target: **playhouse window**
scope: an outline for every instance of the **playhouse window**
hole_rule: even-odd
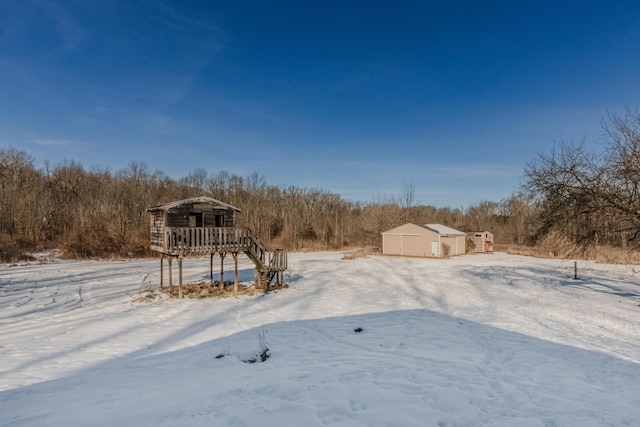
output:
[[[202,227],[203,225],[203,214],[201,213],[190,213],[189,216],[189,227]]]

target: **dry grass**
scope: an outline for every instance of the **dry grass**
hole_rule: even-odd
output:
[[[529,256],[541,258],[562,259],[581,259],[594,261],[607,264],[640,264],[640,251],[630,249],[602,246],[588,249],[584,249],[575,247],[559,246],[556,248],[552,248],[547,245],[534,246],[514,245],[495,245],[494,250],[497,252],[505,252],[511,254]]]
[[[221,290],[219,282],[213,282],[207,281],[199,283],[182,285],[182,294],[184,298],[200,298],[227,297],[237,295],[252,295],[263,292],[263,290],[259,290],[252,286],[248,286],[241,284],[238,285],[238,291],[234,292],[233,282],[225,282],[225,287]],[[170,287],[165,287],[158,289],[162,292],[168,295],[172,298],[179,298],[180,288],[175,285]]]
[[[242,284],[238,284],[238,291],[234,292],[234,286],[233,282],[226,282],[221,290],[219,282],[204,281],[199,283],[182,284],[182,292],[183,298],[222,298],[234,296],[260,294],[264,293],[264,289],[256,289],[253,285],[249,286]],[[180,287],[174,284],[173,286],[160,288],[159,291],[173,298],[180,298]],[[273,283],[269,287],[270,290],[288,288],[287,284],[279,286]]]
[[[5,234],[0,234],[0,262],[5,263],[15,264],[19,262],[32,261],[36,259],[32,256],[31,252],[36,249],[36,245],[26,239],[18,238],[13,239]]]
[[[142,303],[154,300],[158,297],[157,293],[152,290],[148,289],[143,290],[139,292],[131,297],[132,302]]]
[[[365,250],[360,248],[361,249],[356,249],[350,250],[343,252],[343,256],[342,259],[345,260],[353,260],[361,258],[365,258],[366,256]]]
[[[361,258],[365,258],[371,255],[381,255],[382,253],[381,249],[377,247],[371,246],[366,246],[362,247],[351,247],[343,248],[343,259],[348,260],[353,260]]]

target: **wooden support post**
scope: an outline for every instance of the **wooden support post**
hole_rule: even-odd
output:
[[[183,283],[182,276],[183,259],[182,256],[179,256],[178,258],[179,274],[179,298],[181,299],[183,298],[182,283]]]
[[[169,256],[168,260],[169,266],[169,287],[171,291],[173,287],[172,274],[172,266],[173,256]]]
[[[211,252],[210,255],[210,281],[212,285],[213,283],[213,262],[214,252]]]
[[[226,253],[224,252],[220,252],[221,261],[220,274],[220,290],[223,291],[224,291],[224,259],[226,255]]]
[[[234,293],[238,293],[238,253],[233,251],[232,255],[234,259]]]
[[[162,254],[160,260],[160,289],[163,289],[163,268],[164,254]]]

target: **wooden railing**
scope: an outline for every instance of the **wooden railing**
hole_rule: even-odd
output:
[[[249,228],[221,227],[164,227],[162,234],[164,238],[162,242],[157,240],[153,241],[151,248],[160,252],[170,255],[204,254],[223,251],[236,252],[244,252],[252,259],[258,270],[264,272],[276,270],[283,271],[287,269],[287,255],[285,251],[279,249],[272,253]]]
[[[238,251],[244,251],[249,239],[250,230],[245,228],[219,227],[164,227],[164,234],[163,251],[169,254],[180,255],[204,253],[216,252],[221,250]]]
[[[271,252],[249,228],[221,227],[158,227],[151,230],[151,248],[166,255],[181,257],[187,255],[210,254],[217,252],[244,252],[255,264],[259,279],[257,283],[262,283],[267,290],[275,277],[276,284],[284,284],[284,271],[288,268],[287,252],[279,248]]]
[[[277,249],[270,254],[269,269],[267,279],[268,282],[271,282],[278,272],[284,272],[288,267],[288,259],[287,252],[282,249]]]

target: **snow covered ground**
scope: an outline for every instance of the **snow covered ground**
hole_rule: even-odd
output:
[[[290,254],[289,288],[268,294],[217,299],[135,301],[135,293],[149,281],[159,284],[159,260],[136,260],[120,262],[58,261],[42,265],[0,266],[0,426],[277,426],[639,426],[640,417],[640,266],[614,266],[579,261],[579,280],[573,280],[573,261],[543,260],[502,254],[465,256],[444,260],[373,256],[355,260],[341,260],[342,253]],[[185,281],[200,281],[208,276],[208,259],[185,259]],[[262,334],[272,356],[264,363],[244,363],[259,353]],[[241,259],[241,280],[250,281],[253,275],[250,261]]]

